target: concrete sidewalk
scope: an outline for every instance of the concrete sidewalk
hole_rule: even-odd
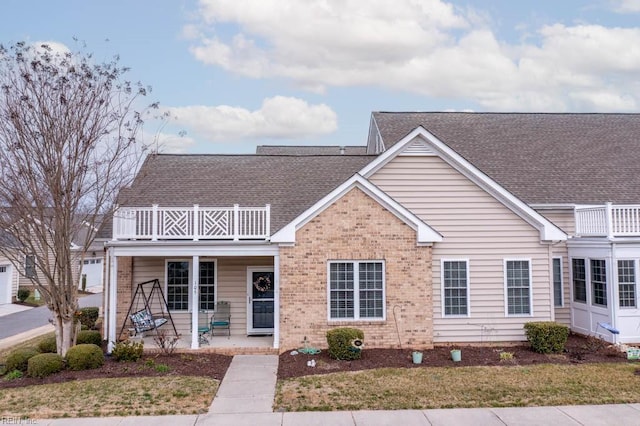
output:
[[[633,426],[640,425],[640,404],[624,404],[616,405],[507,408],[458,409],[379,411],[302,412],[284,413],[211,413],[203,415],[93,418],[45,420],[32,420],[39,425],[66,426],[99,426],[103,425],[140,426],[178,426],[182,425],[251,426],[257,425],[274,426],[322,426],[326,425],[339,426],[366,426],[389,425],[416,426],[420,425],[459,426],[463,425],[476,426],[524,426],[528,425],[579,426]]]

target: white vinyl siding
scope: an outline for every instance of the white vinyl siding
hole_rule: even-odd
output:
[[[443,311],[445,316],[467,316],[469,312],[469,303],[468,296],[469,280],[468,273],[469,275],[468,261],[464,260],[442,260],[442,270],[443,302],[444,302]]]
[[[618,281],[619,303],[619,308],[637,308],[636,295],[636,283],[635,260],[618,260]]]
[[[505,260],[505,288],[507,315],[529,315],[532,313],[531,300],[531,272],[529,260]]]
[[[546,321],[552,319],[554,314],[551,275],[551,257],[549,245],[540,243],[540,232],[437,156],[402,156],[393,159],[371,177],[370,181],[443,235],[443,241],[432,245],[432,276],[433,312],[433,327],[434,343],[524,340],[523,322],[534,320]],[[535,317],[505,317],[504,290],[504,270],[503,259],[508,256],[530,259],[532,272],[531,295],[535,311]],[[473,275],[468,297],[470,309],[468,316],[458,318],[446,316],[444,312],[442,277],[442,260],[463,257],[468,260]]]
[[[329,320],[339,320],[384,319],[384,267],[382,261],[329,261],[329,281],[328,285],[329,293]]]

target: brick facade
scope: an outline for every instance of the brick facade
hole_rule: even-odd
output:
[[[117,312],[116,317],[116,339],[120,338],[119,334],[132,300],[133,290],[133,257],[118,257],[117,280],[117,299],[116,308]],[[126,333],[123,333],[122,338],[128,337]]]
[[[366,347],[397,347],[422,349],[432,347],[432,302],[431,247],[417,246],[415,231],[358,188],[354,188],[296,232],[296,244],[291,247],[280,247],[280,351],[301,347],[305,335],[313,347],[327,348],[325,332],[332,328],[342,326],[355,327],[364,330]],[[328,260],[383,260],[385,264],[386,321],[329,321],[327,299],[327,264]]]

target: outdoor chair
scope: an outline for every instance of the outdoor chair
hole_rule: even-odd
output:
[[[226,328],[228,337],[230,337],[230,303],[227,301],[217,301],[216,304],[215,310],[211,318],[210,325],[210,332],[211,336],[214,336],[215,330],[220,329],[225,330]]]
[[[199,311],[198,322],[198,330],[199,344],[201,345],[205,344],[208,345],[209,341],[206,334],[211,332],[211,326],[208,320],[208,313],[205,311]]]
[[[136,312],[130,316],[131,321],[134,327],[135,333],[137,335],[149,331],[156,329],[166,323],[167,323],[167,319],[163,318],[154,318],[149,310],[146,308]]]

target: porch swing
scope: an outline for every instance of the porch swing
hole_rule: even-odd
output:
[[[171,323],[176,337],[178,333],[168,308],[168,304],[164,295],[158,279],[138,283],[134,294],[118,337],[121,338],[125,328],[141,336],[146,332],[155,330],[167,323]],[[152,307],[159,310],[159,312],[153,312]],[[133,327],[126,327],[129,321]]]

